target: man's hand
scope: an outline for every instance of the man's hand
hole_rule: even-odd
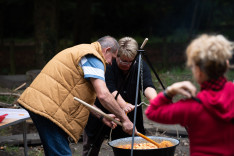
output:
[[[167,86],[166,93],[169,97],[172,97],[178,94],[184,95],[184,96],[188,98],[195,97],[196,95],[196,88],[191,82],[187,81],[182,81],[184,82],[179,82],[175,83],[168,87]]]
[[[122,127],[123,131],[129,134],[130,135],[132,135],[133,127],[133,123],[129,120],[127,121],[122,122]],[[135,127],[135,135],[137,135],[137,130]]]
[[[102,120],[103,123],[109,127],[113,129],[114,129],[118,126],[117,125],[116,123],[112,121],[107,118],[104,117]],[[118,121],[121,121],[117,118],[116,117],[114,114],[108,114],[108,115]]]

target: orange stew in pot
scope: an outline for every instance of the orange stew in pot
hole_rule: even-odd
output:
[[[155,145],[151,143],[134,143],[133,148],[134,149],[157,149],[158,147]],[[169,141],[164,141],[166,140],[162,141],[159,145],[159,148],[163,148],[170,147],[174,145]],[[124,144],[126,145],[121,145],[117,146],[117,148],[130,149],[131,149],[131,144]]]

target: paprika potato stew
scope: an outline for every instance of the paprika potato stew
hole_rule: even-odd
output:
[[[157,149],[158,147],[155,145],[151,143],[134,143],[133,148],[134,149]],[[159,145],[159,148],[163,148],[174,146],[170,141],[164,141],[166,140],[162,141]],[[116,147],[118,148],[127,149],[131,149],[131,144],[124,144],[126,145],[120,145]]]

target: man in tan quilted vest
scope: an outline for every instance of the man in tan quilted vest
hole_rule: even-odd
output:
[[[45,155],[54,156],[52,155],[61,156],[70,156],[72,155],[68,139],[69,136],[77,143],[80,136],[87,122],[89,114],[89,110],[84,106],[78,102],[73,100],[74,97],[77,97],[88,103],[93,105],[97,96],[102,105],[116,116],[122,122],[124,131],[131,135],[133,129],[133,125],[107,88],[104,75],[106,67],[106,63],[111,64],[113,59],[115,59],[118,51],[119,46],[117,41],[112,37],[106,36],[101,38],[96,42],[89,44],[81,44],[64,50],[60,52],[49,61],[31,84],[22,94],[18,100],[19,104],[28,111],[39,133],[44,149]],[[106,124],[112,127],[116,127],[112,122],[105,119]]]

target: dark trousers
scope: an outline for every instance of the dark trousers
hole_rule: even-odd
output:
[[[82,156],[87,156],[89,153],[89,156],[98,156],[101,146],[105,138],[105,135],[101,134],[101,136],[100,134],[97,140],[96,137],[89,137],[85,131],[83,133],[83,151]],[[93,148],[92,149],[92,150],[89,149]],[[92,147],[90,146],[93,145]]]
[[[46,118],[29,111],[30,116],[34,123],[37,129],[40,136],[41,141],[43,145],[45,155],[48,156],[72,156],[72,154],[71,150],[69,146],[68,135],[59,127],[51,121],[50,120]]]

